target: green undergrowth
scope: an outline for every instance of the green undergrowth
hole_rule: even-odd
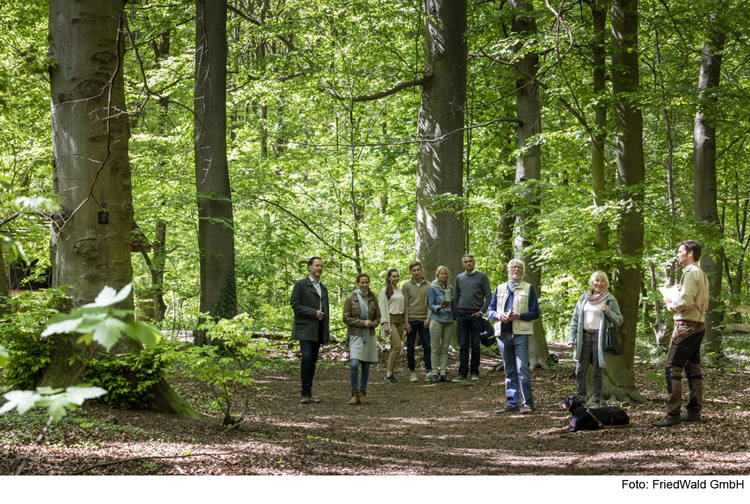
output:
[[[42,443],[46,446],[54,446],[98,448],[101,443],[142,440],[174,441],[171,436],[153,433],[137,427],[117,424],[114,420],[105,420],[89,418],[84,415],[76,416],[67,416],[58,422],[51,424]],[[22,415],[14,413],[8,413],[0,416],[0,445],[31,445],[38,437],[48,420],[45,414],[29,413]]]

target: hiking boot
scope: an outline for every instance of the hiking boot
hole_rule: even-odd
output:
[[[398,384],[399,382],[395,377],[393,374],[386,374],[385,379],[389,384]]]
[[[416,372],[411,372],[410,379],[411,382],[415,382],[419,380],[418,379]]]
[[[437,373],[433,373],[430,377],[430,381],[434,383],[436,383],[440,382],[440,378],[438,374]]]
[[[358,397],[360,405],[361,404],[365,404],[367,403],[366,396],[366,390],[363,390],[361,389],[360,388]]]
[[[351,398],[349,402],[348,401],[348,405],[356,405],[360,403],[359,396],[359,391],[357,390],[352,390],[351,393]]]
[[[439,380],[442,383],[450,382],[451,380],[447,378],[447,375],[445,374],[441,374]]]
[[[690,412],[689,411],[685,413],[680,417],[683,422],[694,422],[701,423],[702,421],[700,413],[696,413]]]
[[[466,377],[464,376],[459,375],[454,379],[451,381],[454,383],[465,383],[468,381]]]
[[[664,417],[664,419],[660,421],[652,422],[652,427],[668,427],[680,424],[682,421],[681,417],[677,415],[669,415],[669,414]]]
[[[505,407],[496,411],[495,413],[499,415],[499,414],[510,413],[518,413],[519,409],[518,408],[514,408],[506,405]]]
[[[535,410],[533,406],[524,405],[522,409],[521,413],[525,415],[526,414],[533,414]]]
[[[471,375],[471,381],[474,382],[478,382],[479,380],[479,376],[477,375]]]

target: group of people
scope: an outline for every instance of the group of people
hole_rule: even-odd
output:
[[[506,406],[496,413],[534,413],[534,407],[529,360],[529,339],[533,334],[533,322],[541,316],[535,287],[523,280],[525,265],[521,259],[512,259],[507,266],[508,280],[492,290],[486,275],[476,270],[474,256],[465,253],[461,261],[465,271],[455,277],[455,288],[450,282],[451,274],[448,266],[438,266],[432,283],[424,279],[421,264],[416,260],[409,265],[410,279],[400,286],[399,270],[388,269],[385,286],[377,298],[370,288],[370,277],[364,273],[357,276],[356,289],[345,301],[343,315],[350,355],[351,405],[366,403],[370,365],[378,362],[376,328],[380,328],[391,344],[385,379],[390,385],[399,383],[394,374],[405,332],[410,380],[417,381],[415,351],[417,334],[421,340],[427,381],[461,383],[479,380],[480,342],[485,312],[494,325],[494,331],[505,369]],[[708,280],[696,262],[702,253],[700,245],[689,239],[678,246],[677,261],[683,269],[676,300],[664,299],[665,304],[674,315],[675,327],[665,369],[669,397],[666,418],[651,425],[658,427],[675,425],[684,421],[701,421],[703,391],[699,351],[704,332],[704,319],[708,301]],[[609,291],[609,280],[605,271],[594,271],[589,280],[589,289],[578,298],[571,320],[568,344],[576,361],[576,395],[590,406],[601,405],[603,384],[602,373],[607,360],[604,344],[607,327],[622,325],[623,317],[616,299]],[[329,340],[329,305],[327,288],[320,282],[323,266],[321,258],[313,257],[308,262],[308,276],[294,284],[290,302],[294,312],[293,340],[300,341],[302,404],[321,402],[311,392],[319,348]],[[458,375],[452,381],[447,374],[449,346],[455,327],[460,348]],[[691,389],[686,413],[680,417],[682,398],[681,379],[683,368]],[[587,395],[586,373],[590,365],[593,372],[593,389],[589,399]]]

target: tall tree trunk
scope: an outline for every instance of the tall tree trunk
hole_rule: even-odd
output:
[[[195,114],[194,127],[195,170],[198,207],[198,244],[200,256],[200,311],[216,318],[230,318],[236,315],[235,263],[233,217],[226,148],[226,131],[227,125],[226,102],[227,26],[227,0],[196,0],[196,51],[194,101]],[[203,335],[198,332],[195,344],[205,343]]]
[[[467,13],[465,0],[425,0],[425,72],[432,76],[423,86],[418,122],[417,182],[416,193],[416,246],[417,258],[421,261],[426,277],[430,278],[438,265],[448,266],[454,278],[461,270],[461,256],[465,251],[463,220],[459,213],[460,208],[457,201],[450,206],[440,205],[439,211],[433,207],[442,195],[450,195],[460,198],[463,193],[463,141],[464,111],[466,99],[466,77],[467,47],[465,37]]]
[[[8,280],[8,276],[6,273],[6,265],[4,261],[4,256],[2,251],[0,248],[0,300],[5,301],[10,297],[10,293]],[[3,303],[0,307],[0,317],[7,312],[6,307]]]
[[[711,118],[716,112],[716,100],[711,91],[719,85],[722,55],[726,35],[718,29],[713,29],[710,34],[708,43],[703,46],[699,83],[701,101],[694,120],[694,211],[696,220],[704,222],[710,230],[707,234],[707,242],[700,260],[701,266],[709,278],[709,288],[710,296],[708,310],[705,317],[706,329],[703,345],[705,359],[715,364],[719,364],[724,360],[721,345],[721,335],[717,328],[722,323],[723,313],[715,311],[722,305],[719,301],[722,285],[723,251],[720,245],[722,231],[720,224],[717,205],[716,154],[716,128]]]
[[[618,184],[621,189],[621,198],[632,203],[626,206],[621,215],[622,222],[618,229],[618,252],[623,261],[620,267],[620,305],[624,320],[620,331],[624,353],[620,356],[610,356],[604,374],[604,398],[614,401],[644,401],[645,399],[637,390],[634,378],[634,360],[638,318],[641,281],[641,269],[638,261],[643,247],[644,225],[642,210],[643,194],[639,188],[645,177],[642,141],[642,114],[637,104],[631,101],[631,93],[637,92],[639,84],[638,49],[638,0],[614,0],[612,8],[612,34],[615,44],[612,60],[612,80],[615,99],[616,147],[618,173]]]
[[[50,56],[56,63],[50,67],[53,172],[53,187],[63,209],[55,217],[51,242],[52,282],[54,286],[70,285],[69,296],[71,307],[92,302],[106,285],[119,290],[133,280],[130,250],[133,213],[128,144],[130,135],[129,120],[126,109],[122,68],[124,51],[124,1],[70,0],[50,0],[49,29]],[[64,387],[75,384],[79,378],[80,362],[67,363],[71,357],[90,354],[85,346],[76,343],[78,335],[53,339],[54,351],[38,386]],[[199,417],[165,382],[160,383],[154,400],[160,402],[159,409],[189,417]],[[110,352],[115,353],[139,352],[142,345],[124,336]],[[133,310],[133,300],[131,295],[119,306]]]
[[[526,264],[524,279],[535,287],[540,298],[542,270],[536,259],[536,254],[530,249],[530,245],[536,237],[537,231],[536,219],[540,213],[541,203],[537,187],[528,185],[529,181],[541,179],[541,149],[538,144],[530,144],[528,140],[541,132],[541,117],[538,82],[526,76],[537,76],[539,56],[537,52],[529,52],[517,63],[520,70],[516,83],[517,135],[520,154],[517,159],[515,183],[522,186],[524,200],[516,209],[516,234],[514,242],[515,256],[523,259]],[[530,368],[548,368],[551,364],[542,318],[534,326],[534,333],[529,343]],[[521,10],[512,18],[512,31],[522,36],[533,36],[536,32],[536,25],[533,15],[533,6],[529,0],[509,0],[509,4],[512,8]],[[520,51],[523,44],[519,42],[514,50]]]
[[[607,103],[602,99],[606,89],[605,40],[607,11],[606,6],[609,2],[605,0],[596,0],[591,4],[593,23],[593,32],[594,40],[592,49],[594,66],[593,75],[595,96],[601,97],[594,106],[595,116],[595,126],[593,142],[591,150],[592,160],[593,196],[595,207],[603,206],[605,202],[605,146],[607,122]],[[609,232],[605,218],[595,222],[595,251],[604,252],[609,249]],[[607,271],[608,264],[598,255],[596,268]]]

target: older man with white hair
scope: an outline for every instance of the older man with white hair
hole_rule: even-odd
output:
[[[521,259],[512,259],[508,265],[508,281],[498,286],[494,293],[487,312],[489,319],[495,321],[494,328],[505,369],[506,407],[495,413],[518,412],[521,408],[519,401],[520,393],[524,394],[523,414],[532,414],[534,410],[529,363],[529,336],[533,335],[533,321],[539,318],[540,312],[536,292],[532,285],[522,280],[526,264]]]

